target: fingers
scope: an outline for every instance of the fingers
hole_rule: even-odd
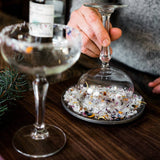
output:
[[[82,39],[82,45],[81,52],[88,55],[89,56],[94,58],[99,57],[100,50],[94,42],[90,40],[86,34],[82,32],[82,36],[83,34]]]
[[[71,16],[71,18],[69,22],[68,21],[68,26],[70,26],[78,29],[80,32],[82,36],[82,45],[81,52],[88,55],[89,56],[94,57],[98,57],[99,55],[101,46],[97,40],[95,35],[93,31],[92,31],[90,26],[88,25],[83,16],[79,11],[74,11]]]
[[[108,33],[104,27],[103,26],[102,19],[101,21],[101,17],[98,13],[97,15],[97,9],[95,12],[95,9],[91,9],[87,7],[82,7],[81,13],[82,13],[85,19],[89,26],[91,26],[93,34],[95,34],[96,37],[98,41],[101,45],[106,47],[107,46],[109,45],[111,40],[110,41],[110,37]]]
[[[149,88],[150,87],[154,87],[153,88],[152,92],[158,94],[160,94],[160,77],[158,78],[152,82],[148,83]]]
[[[84,17],[84,14],[81,12],[85,11],[82,9],[85,7],[82,7],[78,10],[73,12],[71,15],[70,21],[68,23],[69,26],[77,28],[80,32],[82,36],[82,50],[81,48],[82,53],[84,53],[92,57],[98,57],[99,55],[101,46],[97,39],[97,38],[94,31],[93,31],[91,26],[90,25],[86,20]],[[93,12],[96,17],[100,18],[96,11]],[[88,7],[87,11],[89,9]],[[87,14],[86,11],[85,14]]]
[[[153,88],[152,92],[156,94],[160,94],[160,84],[158,85],[157,86]]]
[[[103,46],[107,47],[110,43],[111,40],[115,40],[119,38],[121,36],[122,32],[120,29],[116,28],[111,28],[110,31],[110,37],[107,31],[104,27],[102,22],[102,18],[98,10],[87,7],[82,6],[81,8],[73,12],[72,11],[71,17],[68,23],[69,26],[76,28],[79,30],[82,36],[82,47],[81,51],[85,54],[92,57],[98,57],[100,53],[101,47]],[[110,26],[111,27],[112,27],[111,23]]]
[[[111,28],[110,31],[111,41],[114,41],[118,39],[122,36],[122,30],[118,28]]]
[[[149,87],[154,87],[159,84],[160,84],[160,77],[154,80],[154,81],[149,83],[149,85],[148,83]]]

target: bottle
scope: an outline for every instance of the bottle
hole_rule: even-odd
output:
[[[54,13],[54,22],[60,24],[65,24],[65,19],[66,5],[66,0],[54,0],[54,10],[55,8]],[[47,0],[50,1],[52,0]]]
[[[54,22],[58,24],[65,24],[65,19],[66,5],[66,0],[46,0],[45,3],[46,4],[53,4],[54,6],[54,16],[53,19],[54,17]]]
[[[30,29],[30,35],[37,37],[42,37],[40,38],[44,37],[45,39],[51,37],[52,37],[53,33],[53,28],[52,30],[53,25],[54,21],[54,5],[52,4],[46,4],[46,0],[30,0],[29,9],[29,23],[32,23],[37,24],[35,23],[40,23],[48,25],[52,26],[52,27],[48,27],[47,31],[46,29],[42,27],[40,31],[40,28],[33,27],[31,31]]]

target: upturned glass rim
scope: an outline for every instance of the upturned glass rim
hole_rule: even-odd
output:
[[[98,3],[85,3],[84,6],[87,7],[91,7],[99,9],[97,8],[101,9],[99,8],[103,9],[108,8],[113,8],[113,9],[126,7],[129,5],[117,3],[108,3],[110,2],[104,3],[100,2]]]

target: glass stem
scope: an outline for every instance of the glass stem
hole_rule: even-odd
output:
[[[37,140],[42,139],[44,139],[49,136],[49,134],[45,127],[44,119],[45,111],[45,102],[48,89],[49,85],[49,84],[46,78],[44,77],[39,77],[37,76],[35,80],[33,82],[33,88],[35,100],[35,107],[36,117],[36,121],[34,125],[35,126],[34,130],[31,134],[32,138]]]
[[[110,47],[111,46],[105,47],[102,46],[100,55],[100,59],[102,63],[102,68],[109,68],[109,62],[111,58]],[[109,35],[110,25],[110,18],[111,14],[107,14],[107,16],[105,13],[103,16],[102,14],[102,19],[104,27],[105,27],[108,32]],[[107,20],[107,24],[106,26],[106,22]]]

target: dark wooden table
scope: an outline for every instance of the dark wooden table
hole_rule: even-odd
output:
[[[76,118],[69,114],[63,107],[61,103],[61,95],[66,88],[76,83],[80,75],[89,69],[80,64],[85,61],[83,57],[77,64],[68,71],[64,73],[60,80],[53,84],[53,80],[49,89],[46,102],[46,111],[45,122],[60,127],[67,134],[67,142],[63,150],[55,155],[47,158],[41,158],[47,160],[116,160],[159,160],[160,158],[160,95],[156,95],[152,94],[151,89],[147,85],[149,81],[150,81],[156,78],[145,73],[139,72],[125,66],[112,60],[111,65],[118,67],[125,71],[130,76],[133,81],[135,86],[135,90],[139,92],[143,96],[145,101],[147,104],[143,115],[138,119],[128,124],[107,126],[108,125],[101,125],[89,123]],[[1,121],[0,126],[0,155],[6,160],[31,160],[33,159],[24,156],[15,151],[12,145],[12,138],[15,132],[24,125],[33,124],[34,122],[34,99],[32,91],[27,91],[23,99],[16,101],[16,106],[10,107],[11,108]],[[3,62],[1,58],[1,64]]]

